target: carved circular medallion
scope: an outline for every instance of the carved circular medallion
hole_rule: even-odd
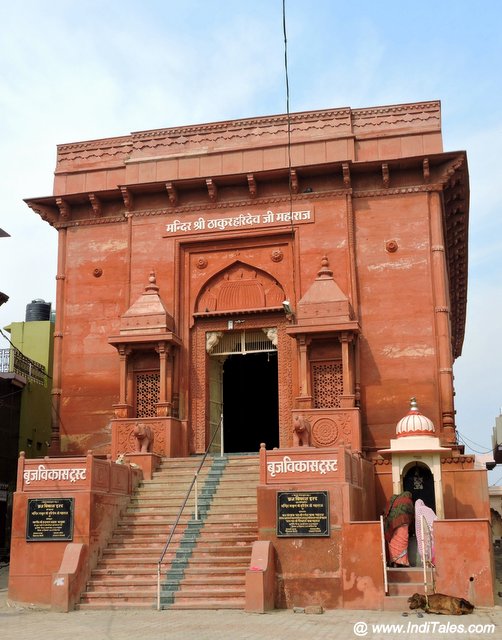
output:
[[[208,263],[207,259],[204,257],[199,257],[196,263],[197,268],[202,270],[203,269],[207,267]]]
[[[103,275],[103,270],[100,268],[95,268],[93,271],[93,276],[97,278],[101,277],[102,273]]]
[[[338,429],[335,423],[332,419],[323,417],[325,418],[320,418],[312,425],[312,438],[316,446],[321,447],[325,447],[334,446],[338,437]]]
[[[284,255],[281,249],[276,249],[271,252],[271,260],[275,262],[279,262],[283,260]]]
[[[396,252],[398,248],[398,244],[396,240],[391,240],[386,243],[386,248],[387,252],[392,253]]]

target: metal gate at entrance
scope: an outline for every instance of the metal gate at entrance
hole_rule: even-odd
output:
[[[278,369],[277,363],[276,328],[268,328],[225,332],[221,332],[211,352],[209,366],[209,393],[210,437],[214,435],[222,419],[223,448],[220,433],[216,433],[211,450],[218,451],[222,449],[226,452],[258,452],[261,442],[266,442],[268,447],[279,446]]]

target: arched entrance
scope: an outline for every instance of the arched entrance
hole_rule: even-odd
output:
[[[266,442],[268,447],[273,448],[279,446],[278,413],[277,354],[268,352],[245,355],[231,355],[225,361],[223,367],[223,408],[224,448],[226,452],[259,452],[260,442]]]
[[[415,462],[407,470],[403,477],[403,491],[411,491],[414,503],[418,499],[422,499],[426,505],[436,511],[436,506],[433,474],[427,466],[419,462]]]
[[[268,448],[279,447],[278,366],[276,342],[276,329],[268,327],[261,329],[222,332],[216,337],[214,333],[209,338],[219,341],[212,347],[209,366],[209,396],[210,430],[211,436],[215,433],[222,416],[223,438],[223,448],[226,453],[245,452],[258,452],[261,442],[266,442]],[[215,434],[213,450],[221,448],[220,434]]]

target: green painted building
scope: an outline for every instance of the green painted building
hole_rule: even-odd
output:
[[[10,339],[13,346],[26,358],[45,367],[45,372],[33,364],[26,363],[27,370],[25,372],[27,382],[21,394],[18,451],[25,451],[27,457],[38,457],[46,455],[51,437],[51,408],[53,341],[54,324],[49,320],[38,321],[14,322],[5,329],[11,333]]]

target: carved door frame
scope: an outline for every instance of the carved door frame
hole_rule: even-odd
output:
[[[191,330],[190,341],[190,396],[189,449],[191,453],[203,453],[209,441],[209,361],[211,357],[206,350],[206,333],[213,331],[228,331],[228,321],[231,317],[197,318]],[[252,316],[247,314],[238,316],[238,320],[244,320],[239,328],[258,329],[269,327],[277,327],[278,341],[277,347],[278,367],[279,438],[279,447],[286,447],[292,445],[292,422],[291,413],[293,406],[293,389],[292,380],[294,373],[293,340],[284,332],[289,323],[282,313],[261,313]]]

